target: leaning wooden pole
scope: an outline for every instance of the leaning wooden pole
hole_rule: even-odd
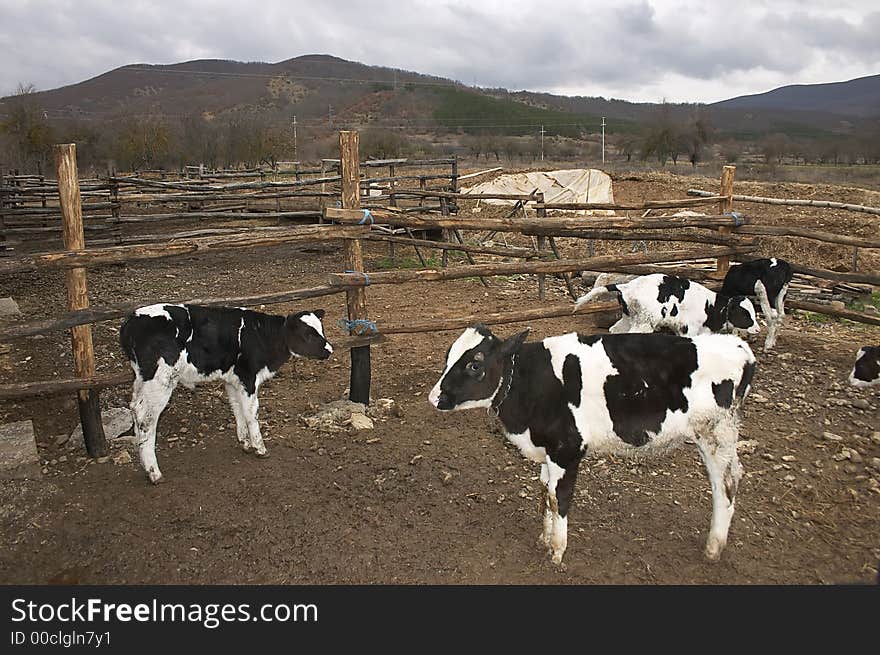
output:
[[[355,131],[340,131],[339,138],[341,169],[342,209],[360,209],[359,178],[359,134]],[[349,399],[354,402],[369,404],[371,375],[370,346],[351,348],[351,367],[349,393]],[[346,291],[348,321],[367,320],[366,300],[364,287],[356,287]],[[344,251],[345,270],[365,274],[361,239],[346,240]],[[356,326],[352,325],[349,330],[350,335],[359,334]]]
[[[67,250],[74,251],[84,250],[85,246],[80,193],[77,168],[75,144],[55,145],[55,156],[62,221],[64,246]],[[106,456],[107,446],[101,416],[99,391],[95,389],[78,390],[78,405],[86,450],[91,457]],[[74,368],[75,376],[82,378],[93,378],[96,372],[91,325],[81,325],[71,328]],[[68,310],[73,311],[89,308],[86,268],[70,268],[65,273],[68,296]]]
[[[732,213],[733,209],[733,187],[736,167],[731,165],[726,165],[722,169],[720,195],[722,198],[719,203],[720,215]],[[719,257],[716,262],[716,272],[719,278],[723,278],[729,269],[730,263],[730,257]],[[723,235],[728,235],[732,232],[730,226],[724,226],[719,228],[719,233]]]

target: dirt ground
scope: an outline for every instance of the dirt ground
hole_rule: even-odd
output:
[[[502,439],[498,424],[480,410],[440,414],[425,399],[441,370],[444,353],[459,331],[394,336],[372,349],[373,398],[394,398],[401,411],[366,430],[329,433],[310,430],[300,418],[315,406],[341,398],[348,385],[349,353],[339,348],[330,360],[290,363],[261,390],[261,423],[271,456],[264,460],[243,453],[236,444],[234,419],[220,387],[178,388],[159,425],[158,456],[167,483],[150,486],[129,443],[115,448],[109,461],[99,463],[55,441],[78,425],[75,401],[67,396],[0,404],[0,421],[33,420],[44,474],[39,479],[0,481],[0,583],[191,584],[487,583],[492,584],[821,584],[875,581],[880,555],[880,397],[877,390],[856,390],[845,383],[857,348],[866,343],[880,343],[880,328],[815,318],[795,311],[786,321],[775,352],[766,355],[754,344],[759,366],[741,428],[743,476],[727,549],[719,563],[708,563],[702,555],[711,513],[710,488],[696,450],[689,447],[657,460],[586,459],[582,465],[569,525],[569,543],[563,570],[554,566],[536,540],[540,530],[538,469]],[[341,252],[320,253],[290,247],[247,253],[204,255],[89,270],[91,304],[102,305],[137,298],[243,295],[324,284],[327,272],[342,270]],[[495,278],[487,289],[472,279],[440,284],[374,285],[366,290],[370,317],[380,324],[519,309],[538,303],[534,276]],[[68,335],[59,333],[0,346],[0,375],[4,382],[68,377],[72,368]],[[821,209],[746,206],[757,222],[813,225],[848,234],[879,234],[877,218]],[[62,276],[24,274],[4,279],[2,295],[13,295],[28,320],[51,316],[65,302]],[[616,200],[676,198],[692,185],[714,190],[718,181],[655,175],[614,179]],[[877,192],[837,187],[737,183],[737,192],[782,197],[813,197],[879,205]],[[850,266],[852,250],[780,240],[773,253],[807,265]],[[120,371],[125,364],[117,343],[119,320],[94,327],[99,371]],[[276,313],[324,306],[329,341],[344,334],[334,323],[344,312],[341,296],[265,308]],[[600,331],[581,316],[531,322],[532,340],[573,330]],[[124,387],[102,391],[103,407],[126,407],[129,389]],[[549,277],[547,303],[567,303],[563,282]],[[367,247],[368,271],[388,256],[387,245]],[[565,255],[583,254],[583,242],[559,240]],[[505,337],[526,325],[511,323],[494,330]],[[629,248],[618,244],[597,244],[597,254]],[[877,261],[864,257],[863,270],[880,270]]]

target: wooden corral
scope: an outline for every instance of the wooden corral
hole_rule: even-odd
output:
[[[537,275],[539,299],[544,299],[545,275],[562,274],[573,297],[570,274],[580,271],[613,271],[637,274],[669,270],[718,285],[730,261],[750,257],[756,250],[754,236],[788,236],[862,248],[880,248],[880,240],[791,227],[754,225],[749,215],[734,211],[733,167],[725,167],[718,195],[636,203],[549,204],[538,194],[502,197],[517,203],[506,218],[481,218],[457,213],[459,202],[503,196],[459,193],[457,159],[359,161],[357,132],[341,132],[339,160],[325,160],[320,168],[294,168],[294,179],[279,180],[280,171],[207,171],[202,167],[188,167],[179,180],[153,179],[145,175],[109,175],[106,180],[81,180],[59,173],[59,183],[7,175],[0,186],[0,231],[6,243],[29,236],[65,235],[66,250],[20,254],[8,250],[0,262],[0,274],[61,268],[69,273],[69,311],[47,320],[20,323],[0,328],[0,341],[65,329],[74,329],[75,377],[0,385],[0,399],[75,392],[94,408],[83,415],[84,435],[91,455],[101,454],[103,436],[95,416],[98,389],[131,382],[129,371],[96,376],[94,358],[87,343],[88,324],[120,318],[137,307],[159,301],[252,306],[344,293],[349,339],[343,345],[352,348],[350,398],[368,403],[370,396],[370,346],[378,342],[375,336],[458,329],[477,321],[492,324],[556,317],[571,313],[571,306],[542,306],[527,310],[396,324],[377,323],[369,319],[368,286],[479,277],[484,283],[498,275]],[[330,274],[324,286],[245,297],[206,298],[144,298],[111,307],[89,306],[85,268],[150,259],[176,257],[197,252],[263,248],[284,243],[341,241],[345,250],[345,270]],[[423,249],[464,252],[469,265],[434,268],[373,272],[364,270],[363,240],[376,240],[413,248],[424,266]],[[593,240],[690,242],[695,247],[638,254],[562,259],[554,239],[563,237]],[[310,221],[309,225],[198,229],[159,237],[121,230],[160,221],[225,220]],[[800,274],[837,283],[880,285],[880,276],[868,272],[840,272],[792,264]],[[532,248],[494,246],[465,241],[462,231],[519,234],[531,238]],[[879,317],[825,304],[794,299],[789,306],[880,326]],[[547,216],[547,211],[584,209],[645,212],[640,216]],[[654,211],[710,207],[709,215],[657,215]],[[510,257],[514,262],[476,263],[474,254]],[[581,313],[609,312],[616,305],[604,303],[582,308]],[[180,211],[146,214],[136,208],[178,206]],[[416,237],[413,231],[445,234],[442,242]],[[318,205],[294,210],[286,203],[305,199]],[[688,262],[713,261],[711,269],[689,267]],[[535,217],[516,216],[528,206]],[[449,172],[424,172],[435,167],[449,167]],[[388,176],[373,172],[387,167]],[[84,242],[84,233],[97,237]],[[413,167],[414,174],[399,173]]]

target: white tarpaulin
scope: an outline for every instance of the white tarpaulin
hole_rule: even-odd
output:
[[[597,169],[567,169],[551,171],[504,174],[498,176],[492,180],[461,189],[462,193],[530,194],[534,191],[543,192],[545,203],[613,203],[612,183],[609,175]],[[478,200],[477,212],[481,203],[496,205],[514,205],[514,200]],[[602,211],[592,211],[588,213],[610,214],[614,212]],[[583,210],[576,213],[587,214]]]

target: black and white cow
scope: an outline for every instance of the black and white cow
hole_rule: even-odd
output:
[[[681,277],[662,274],[651,274],[637,277],[622,284],[611,284],[595,287],[575,302],[574,309],[599,297],[610,295],[616,296],[624,315],[609,329],[612,333],[669,331],[680,336],[689,336],[741,329],[753,334],[760,330],[753,304],[745,295],[728,296],[717,294],[699,283]]]
[[[880,385],[880,346],[864,346],[858,351],[854,365],[849,377],[849,383],[856,387],[868,387]]]
[[[737,295],[756,296],[768,325],[768,331],[764,346],[765,351],[772,349],[776,342],[784,317],[784,299],[793,276],[792,266],[784,260],[776,258],[765,258],[751,261],[730,267],[725,277],[720,293],[728,296]]]
[[[546,487],[541,543],[549,548],[554,563],[560,564],[567,545],[567,517],[580,461],[585,454],[645,456],[662,453],[691,439],[698,446],[712,488],[713,512],[705,553],[710,560],[717,560],[725,546],[741,472],[736,450],[739,408],[749,390],[757,362],[746,342],[733,335],[708,335],[685,337],[663,334],[580,335],[576,333],[550,337],[540,342],[524,343],[528,330],[504,340],[493,335],[484,325],[467,328],[449,349],[443,373],[429,394],[429,402],[440,411],[483,407],[500,418],[506,437],[529,459],[541,464],[541,479]]]
[[[238,441],[246,452],[254,451],[258,456],[267,456],[258,421],[258,389],[263,382],[272,377],[291,356],[326,360],[333,351],[324,336],[322,322],[324,310],[304,311],[284,316],[271,315],[245,309],[171,304],[157,304],[137,309],[123,324],[120,333],[120,343],[135,373],[131,406],[142,466],[154,484],[163,481],[155,453],[156,431],[159,418],[178,383],[190,388],[207,381],[223,380],[236,421]]]

